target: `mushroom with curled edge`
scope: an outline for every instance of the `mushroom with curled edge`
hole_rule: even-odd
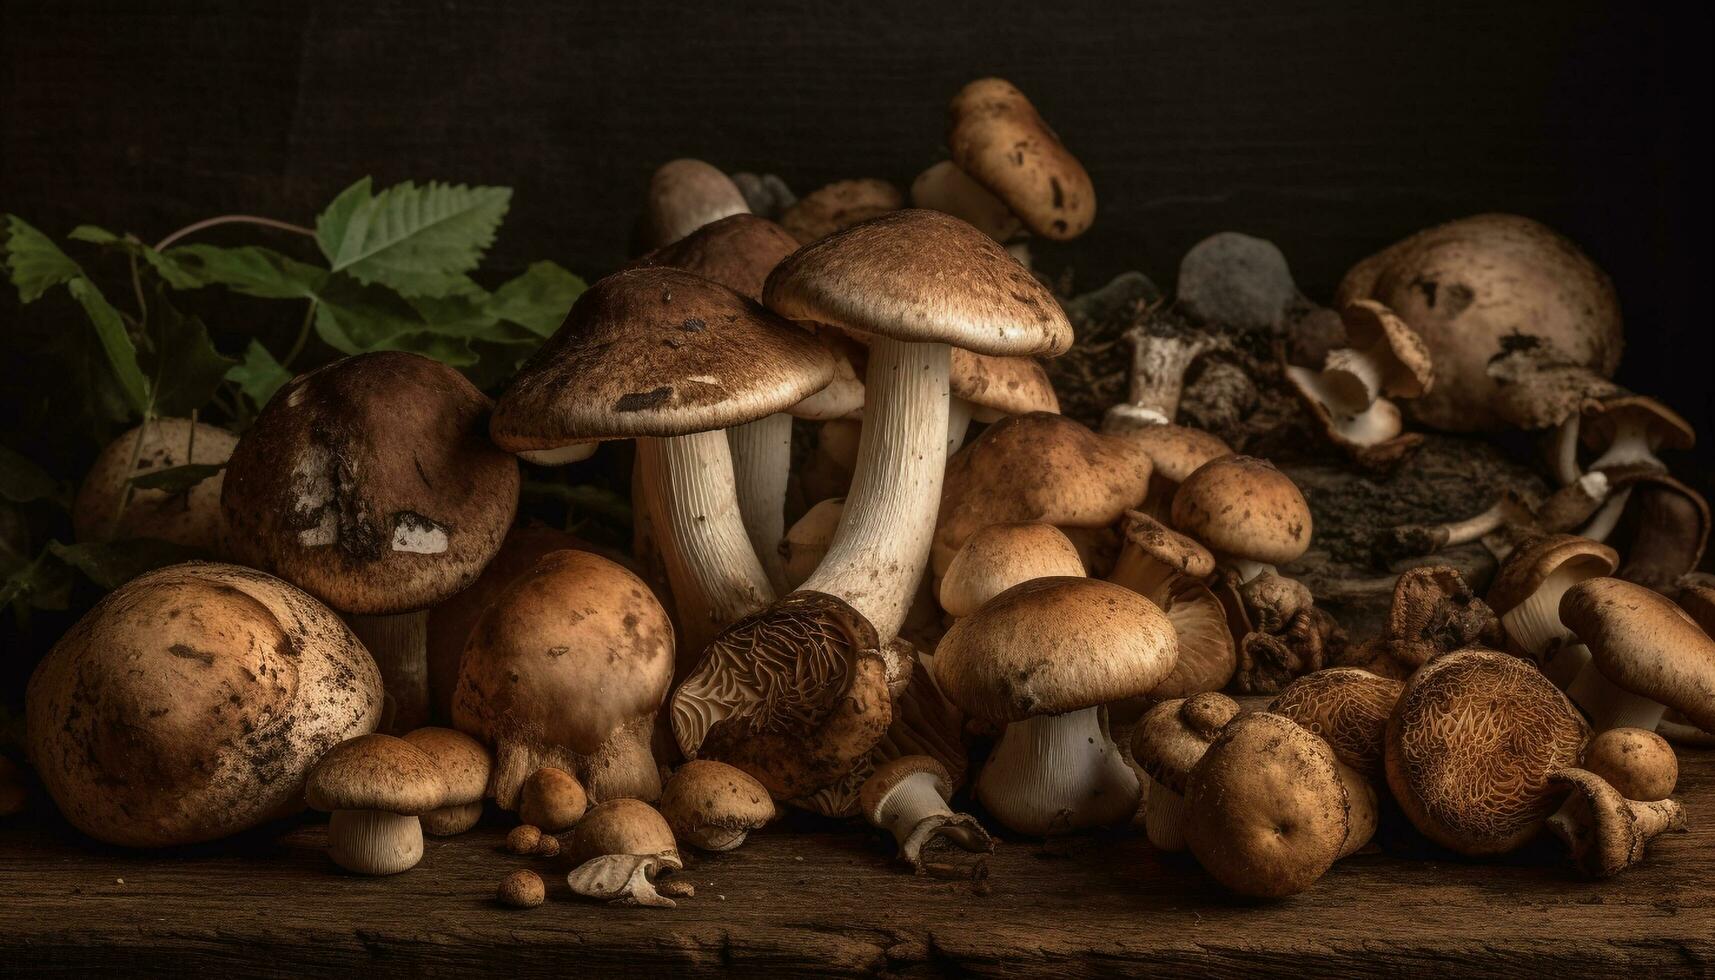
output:
[[[427,726],[408,733],[402,738],[432,760],[446,787],[446,792],[442,806],[419,815],[423,831],[434,836],[451,836],[465,833],[474,827],[481,816],[492,768],[492,758],[487,748],[468,735],[452,729]]]
[[[1093,186],[1085,169],[1066,148],[1022,91],[1001,78],[982,78],[965,85],[949,103],[947,139],[954,165],[1005,203],[1032,234],[1055,240],[1070,240],[1086,231],[1095,217],[1096,201]]]
[[[1270,701],[1267,710],[1291,719],[1327,742],[1341,763],[1369,779],[1379,779],[1383,774],[1387,723],[1405,687],[1404,682],[1352,667],[1331,667],[1297,678]]]
[[[1503,562],[1489,590],[1487,602],[1500,616],[1501,626],[1517,649],[1531,657],[1558,688],[1567,689],[1589,662],[1589,652],[1560,620],[1560,599],[1571,586],[1591,578],[1611,575],[1618,564],[1618,554],[1609,546],[1576,535],[1556,534],[1535,537],[1514,550]]]
[[[1620,387],[1585,368],[1555,363],[1531,349],[1517,349],[1496,358],[1485,371],[1495,384],[1494,411],[1505,422],[1525,431],[1545,430],[1545,453],[1550,471],[1561,486],[1571,485],[1585,475],[1578,461],[1582,406],[1590,399],[1622,394]]]
[[[381,677],[359,641],[332,611],[292,585],[258,571],[233,565],[194,562],[171,566],[141,575],[104,598],[61,637],[33,671],[24,698],[28,757],[62,814],[80,831],[105,842],[132,847],[172,846],[214,840],[300,811],[305,777],[318,758],[335,744],[373,731],[382,714]]]
[[[807,244],[875,217],[902,208],[906,201],[898,188],[888,181],[875,178],[857,178],[833,182],[805,195],[784,211],[779,218],[780,224],[800,244]]]
[[[997,820],[1016,832],[1033,836],[1052,836],[1123,822],[1136,812],[1141,786],[1109,735],[1105,704],[1147,694],[1169,674],[1177,653],[1172,625],[1154,604],[1127,588],[1095,579],[1060,577],[1029,580],[995,597],[975,613],[956,621],[935,653],[934,673],[946,695],[971,717],[1006,727],[975,783],[976,797]]]
[[[970,422],[989,424],[1002,418],[1036,412],[1059,414],[1058,398],[1042,365],[1035,358],[990,356],[955,347],[951,353],[949,371],[950,388],[948,454],[954,453],[964,444]]]
[[[1340,312],[1350,346],[1330,351],[1320,373],[1289,364],[1283,370],[1299,396],[1312,411],[1328,438],[1362,463],[1393,464],[1421,443],[1421,436],[1404,433],[1401,412],[1392,398],[1417,398],[1432,390],[1434,382],[1433,362],[1418,333],[1386,307],[1371,300],[1357,300],[1342,307]]]
[[[446,805],[448,788],[432,757],[404,740],[383,734],[369,734],[342,743],[325,753],[309,776],[304,797],[313,808],[332,813],[328,827],[329,854],[334,863],[347,870],[366,875],[391,875],[413,868],[423,857],[423,836],[419,816]]]
[[[1606,540],[1625,513],[1636,482],[1670,485],[1696,500],[1705,514],[1703,524],[1707,526],[1707,507],[1695,493],[1667,477],[1667,466],[1655,455],[1658,449],[1688,450],[1695,444],[1695,432],[1688,422],[1669,408],[1652,398],[1620,392],[1603,398],[1586,398],[1582,403],[1582,442],[1599,454],[1588,466],[1593,471],[1606,472],[1615,485],[1612,492],[1581,533],[1598,540]],[[1674,573],[1674,577],[1695,566],[1695,561]]]
[[[1082,576],[1085,568],[1076,548],[1061,531],[1051,525],[1033,522],[990,524],[970,537],[956,555],[939,583],[938,596],[943,609],[953,618],[970,615],[995,596],[1021,582],[1036,578],[1056,576]]]
[[[1159,850],[1173,852],[1186,850],[1184,786],[1192,768],[1240,709],[1236,701],[1219,693],[1207,692],[1159,703],[1144,714],[1133,729],[1131,741],[1132,756],[1145,775],[1145,825],[1149,842]]]
[[[1476,596],[1457,569],[1446,565],[1419,565],[1401,574],[1395,584],[1387,621],[1386,633],[1392,654],[1408,667],[1415,668],[1442,654],[1471,647],[1494,648],[1504,639],[1501,624],[1495,613],[1483,599]]]
[[[222,428],[183,418],[152,418],[111,442],[97,456],[82,481],[72,504],[72,524],[77,541],[153,538],[216,555],[222,551],[223,525],[220,503],[225,472],[216,472],[178,493],[136,486],[132,480],[154,472],[184,466],[222,467],[228,462],[238,438]]]
[[[535,826],[548,834],[560,833],[576,825],[587,810],[588,804],[587,792],[575,776],[563,769],[549,766],[538,769],[526,778],[520,789],[518,805],[518,817],[525,824]]]
[[[1535,836],[1558,803],[1560,795],[1549,779],[1554,773],[1578,763],[1590,734],[1588,725],[1562,693],[1528,661],[1493,651],[1460,651],[1436,658],[1417,670],[1408,682],[1388,723],[1385,759],[1388,785],[1413,825],[1433,842],[1467,855],[1493,855],[1512,851]]]
[[[1591,661],[1572,686],[1573,696],[1589,715],[1597,731],[1626,726],[1654,730],[1668,708],[1679,711],[1689,723],[1706,731],[1715,730],[1715,640],[1703,632],[1692,619],[1665,597],[1645,587],[1614,578],[1591,578],[1568,589],[1560,602],[1560,619],[1590,651]]]
[[[489,791],[501,809],[515,810],[524,780],[546,765],[575,774],[593,801],[630,797],[651,800],[659,796],[661,783],[650,745],[654,719],[670,686],[674,660],[674,633],[666,613],[643,582],[618,564],[591,553],[567,550],[551,553],[494,599],[471,632],[453,702],[454,726],[492,745],[496,756]]]
[[[571,842],[575,867],[566,877],[572,892],[583,896],[606,900],[612,904],[673,909],[677,903],[657,892],[654,879],[658,874],[680,870],[683,866],[673,834],[665,818],[650,805],[637,799],[619,798],[594,806],[577,825]]]
[[[427,611],[472,583],[499,548],[516,512],[520,480],[517,462],[488,442],[485,431],[492,402],[454,369],[425,357],[403,352],[378,352],[348,357],[292,380],[279,390],[239,442],[228,465],[222,499],[231,555],[246,564],[277,574],[344,613],[379,665],[389,700],[382,729],[401,733],[426,724],[429,711]]]
[[[1614,491],[1579,534],[1612,543],[1624,558],[1615,576],[1660,591],[1671,591],[1682,576],[1694,570],[1701,561],[1710,534],[1711,516],[1707,502],[1696,490],[1664,472],[1647,467],[1632,466],[1623,470],[1608,470]]]
[[[1235,645],[1223,605],[1207,584],[1216,564],[1213,556],[1204,546],[1137,511],[1127,511],[1120,524],[1124,542],[1108,579],[1145,596],[1166,614],[1175,629],[1178,653],[1172,672],[1147,695],[1154,701],[1174,699],[1223,688],[1231,680],[1237,664]],[[1122,723],[1145,706],[1135,703],[1109,707]]]
[[[740,846],[751,831],[759,829],[775,817],[776,809],[766,787],[741,770],[723,763],[707,760],[691,760],[675,770],[665,786],[659,805],[660,810],[676,837],[695,847],[711,852],[730,851]]]
[[[1667,799],[1676,787],[1679,764],[1672,748],[1658,733],[1635,728],[1615,728],[1596,734],[1588,744],[1579,768],[1604,781],[1626,801],[1653,802]],[[1573,792],[1548,821],[1549,829],[1568,843],[1576,835],[1583,795]]]
[[[695,159],[681,158],[664,163],[652,173],[640,225],[640,239],[644,250],[659,248],[679,240],[703,226],[732,215],[748,213],[750,209],[742,193],[732,179],[711,164]]]
[[[1568,768],[1552,774],[1554,785],[1572,790],[1564,814],[1549,822],[1549,829],[1569,847],[1572,858],[1587,875],[1598,878],[1610,877],[1642,861],[1648,843],[1665,832],[1686,830],[1682,806],[1675,800],[1630,801],[1599,775],[1580,768]]]
[[[937,848],[951,845],[972,853],[993,852],[994,840],[973,816],[952,811],[947,803],[953,792],[950,778],[944,767],[930,756],[914,755],[891,760],[877,767],[862,786],[860,807],[867,822],[892,834],[899,848],[899,859],[923,874]]]
[[[833,376],[833,355],[811,335],[718,283],[675,268],[637,268],[608,275],[581,295],[558,332],[523,365],[497,403],[489,430],[498,446],[512,453],[588,441],[636,437],[650,521],[664,558],[688,653],[697,652],[718,629],[766,604],[774,593],[742,523],[726,429],[782,411],[825,387]]]

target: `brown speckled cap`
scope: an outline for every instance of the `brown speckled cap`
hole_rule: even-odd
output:
[[[1137,427],[1118,434],[1143,447],[1153,461],[1155,474],[1176,486],[1198,468],[1213,459],[1231,454],[1232,450],[1220,437],[1200,429],[1171,423]]]
[[[1096,209],[1095,193],[1088,174],[1020,90],[1001,78],[984,78],[969,83],[954,97],[949,106],[948,141],[955,165],[1006,203],[1034,234],[1057,240],[1072,239],[1085,231],[1093,221]]]
[[[779,262],[799,247],[799,241],[774,221],[751,214],[735,214],[703,226],[685,237],[648,253],[634,263],[634,267],[664,267],[681,269],[715,281],[751,300],[760,301],[763,285],[768,275]]]
[[[1560,603],[1560,618],[1591,651],[1593,666],[1613,685],[1681,712],[1689,722],[1706,731],[1715,731],[1715,639],[1705,634],[1691,618],[1665,596],[1643,586],[1619,579],[1602,577],[1585,580],[1567,590]]]
[[[1504,614],[1526,601],[1557,571],[1573,562],[1589,569],[1592,576],[1610,575],[1618,565],[1619,555],[1611,546],[1582,537],[1565,534],[1555,534],[1532,538],[1519,546],[1502,565],[1490,587],[1486,600],[1495,613]]]
[[[1212,460],[1187,477],[1174,496],[1171,520],[1177,529],[1197,539],[1217,553],[1270,564],[1288,563],[1303,554],[1311,541],[1312,523],[1309,507],[1294,482],[1269,462],[1255,457],[1232,455]]]
[[[464,805],[481,800],[485,794],[492,766],[491,754],[482,744],[463,732],[441,727],[425,727],[408,732],[403,739],[431,758],[447,787],[445,806]]]
[[[1184,699],[1166,701],[1156,705],[1143,715],[1133,730],[1131,745],[1134,761],[1153,779],[1173,792],[1183,793],[1190,771],[1225,727],[1241,711],[1238,703],[1225,695],[1215,692],[1203,692]]]
[[[491,402],[454,369],[414,353],[380,352],[349,357],[292,380],[276,394],[234,450],[225,477],[221,501],[232,555],[241,562],[279,575],[343,612],[368,615],[402,613],[432,606],[470,584],[497,550],[516,512],[519,482],[517,462],[491,445],[485,433]]]
[[[305,796],[311,806],[321,811],[369,810],[416,816],[444,805],[447,788],[433,758],[403,739],[381,734],[368,734],[339,744],[322,757],[308,779]]]
[[[550,448],[576,442],[644,436],[666,437],[727,428],[784,410],[826,386],[833,376],[833,355],[812,336],[718,283],[678,269],[641,267],[602,278],[580,297],[562,327],[522,368],[499,400],[489,429],[496,443],[510,451]]]
[[[974,404],[973,418],[982,422],[991,422],[1001,417],[1036,412],[1060,413],[1059,401],[1045,370],[1033,357],[1003,357],[979,354],[955,346],[951,352],[949,382],[951,394]]]

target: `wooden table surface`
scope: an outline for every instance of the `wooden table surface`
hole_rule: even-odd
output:
[[[1681,791],[1693,829],[1659,840],[1643,864],[1606,883],[1581,880],[1546,838],[1501,863],[1473,863],[1433,851],[1391,814],[1375,849],[1339,863],[1310,893],[1285,901],[1254,904],[1227,897],[1184,856],[1163,858],[1133,831],[1049,843],[1009,840],[988,860],[984,882],[916,877],[895,867],[880,840],[859,830],[799,820],[771,828],[732,854],[688,858],[696,894],[671,911],[612,907],[571,897],[563,881],[566,862],[515,858],[499,850],[504,824],[429,845],[421,866],[401,876],[373,880],[336,873],[323,854],[324,827],[313,820],[171,855],[134,854],[92,844],[47,817],[0,826],[0,975],[122,967],[128,972],[256,975],[362,971],[372,975],[706,974],[1055,974],[1169,973],[1220,976],[1406,973],[1713,975],[1715,969],[1715,751],[1682,752]],[[549,883],[549,901],[529,912],[502,909],[492,895],[507,870],[529,864]]]

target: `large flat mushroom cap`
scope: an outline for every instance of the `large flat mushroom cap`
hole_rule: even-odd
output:
[[[1087,172],[1018,88],[1000,78],[983,78],[967,84],[950,102],[948,140],[955,165],[1009,206],[1033,233],[1049,239],[1066,240],[1082,234],[1093,221],[1096,209],[1094,188]]]
[[[471,584],[498,549],[515,515],[520,477],[516,460],[495,449],[485,436],[490,400],[452,368],[413,353],[379,352],[349,357],[294,379],[279,391],[240,440],[225,473],[222,501],[231,555],[243,563],[277,574],[342,612],[368,615],[402,613],[432,606]]]
[[[965,222],[934,210],[896,210],[807,245],[776,266],[763,291],[767,307],[793,320],[833,324],[845,330],[886,336],[901,341],[943,343],[990,355],[1058,355],[1071,347],[1072,327],[1052,294],[998,244]]]
[[[676,268],[639,268],[608,275],[581,295],[562,327],[522,367],[498,402],[489,430],[496,443],[511,452],[552,448],[578,442],[644,436],[668,437],[727,428],[783,411],[826,386],[834,375],[833,357],[817,338],[718,283]]]
[[[1172,524],[1218,553],[1270,564],[1284,564],[1301,556],[1311,542],[1312,520],[1308,504],[1293,481],[1266,460],[1237,454],[1213,460],[1186,477],[1175,494],[1172,506]]]
[[[447,804],[447,785],[433,758],[406,740],[383,734],[369,734],[343,742],[327,752],[311,772],[305,791],[306,802],[321,811],[370,810],[406,815],[419,815]]]
[[[1503,615],[1528,600],[1555,572],[1571,563],[1590,568],[1596,575],[1610,575],[1619,564],[1619,554],[1610,546],[1587,538],[1566,534],[1553,534],[1533,538],[1520,545],[1503,563],[1490,587],[1486,601],[1496,614]]]
[[[677,241],[648,252],[631,265],[638,268],[663,267],[680,269],[712,280],[754,301],[760,301],[764,282],[774,267],[799,247],[799,241],[777,223],[752,214],[735,214],[706,225]]]
[[[1591,651],[1593,666],[1616,686],[1680,712],[1693,724],[1707,731],[1715,731],[1715,642],[1690,617],[1666,597],[1646,587],[1616,578],[1593,578],[1573,586],[1561,597],[1560,618]]]

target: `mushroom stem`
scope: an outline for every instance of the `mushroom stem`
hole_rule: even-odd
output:
[[[1017,832],[1033,836],[1049,836],[1120,823],[1134,815],[1142,788],[1137,776],[1121,757],[1108,732],[1099,706],[1059,715],[1038,716],[1007,725],[976,782],[975,795],[998,821]]]
[[[1590,465],[1589,469],[1602,469],[1643,464],[1666,470],[1665,466],[1655,454],[1650,444],[1648,424],[1642,414],[1619,412],[1614,423],[1613,438],[1605,449]]]
[[[1592,664],[1581,672],[1572,689],[1573,700],[1584,708],[1590,719],[1592,731],[1598,733],[1616,728],[1633,727],[1651,731],[1655,730],[1666,710],[1664,705],[1620,687],[1609,680]]]
[[[1180,852],[1188,849],[1183,829],[1186,809],[1184,796],[1146,774],[1147,788],[1145,807],[1146,835],[1151,845],[1164,852]]]
[[[1550,454],[1555,477],[1561,486],[1568,486],[1578,481],[1583,474],[1577,461],[1581,414],[1575,410],[1552,431],[1550,446]]]
[[[866,404],[855,473],[839,524],[825,558],[800,589],[827,593],[842,599],[870,621],[882,644],[892,639],[902,625],[928,561],[945,470],[948,425],[950,349],[947,344],[904,342],[876,335],[871,342],[866,381]]]
[[[784,532],[784,508],[791,462],[792,418],[788,413],[775,413],[764,418],[727,430],[740,516],[754,551],[776,593],[788,591],[780,548]]]
[[[735,477],[726,434],[720,430],[666,438],[639,438],[638,455],[645,483],[650,520],[665,564],[684,634],[680,649],[696,655],[721,628],[765,606],[775,595],[747,535],[735,489]]]
[[[655,724],[655,715],[638,718],[613,731],[590,756],[580,758],[575,774],[585,788],[590,802],[598,804],[609,800],[628,798],[652,802],[660,797],[662,787],[658,768],[651,747]]]
[[[1578,534],[1582,536],[1598,542],[1604,542],[1613,532],[1623,515],[1632,492],[1632,487],[1628,486],[1620,489],[1607,499],[1596,513]]]
[[[1601,561],[1592,559],[1565,561],[1553,570],[1529,596],[1500,616],[1500,622],[1505,632],[1520,648],[1542,664],[1556,641],[1572,638],[1572,633],[1561,621],[1559,611],[1561,599],[1567,590],[1581,581],[1603,574],[1605,566]]]
[[[1377,400],[1381,393],[1382,373],[1376,359],[1376,351],[1351,348],[1339,348],[1329,352],[1325,359],[1322,378],[1324,386],[1333,396],[1337,407],[1356,415],[1365,410]]]
[[[342,868],[365,875],[390,875],[408,870],[421,860],[424,844],[420,822],[418,817],[366,810],[362,811],[334,811],[328,825],[329,855]]]
[[[892,834],[897,842],[903,844],[920,822],[934,816],[946,816],[952,813],[936,787],[936,778],[932,773],[916,773],[905,779],[884,799],[878,814],[878,824]]]
[[[427,725],[429,717],[429,692],[427,650],[427,609],[392,615],[348,616],[348,624],[370,653],[381,673],[385,691],[385,699],[381,723],[378,730],[385,733],[402,733]]]
[[[1221,345],[1208,336],[1168,337],[1151,334],[1140,325],[1128,331],[1124,337],[1132,346],[1129,405],[1159,414],[1163,420],[1170,422],[1176,417],[1183,390],[1185,373],[1197,358]]]
[[[947,451],[949,456],[956,452],[964,444],[973,413],[974,404],[963,398],[951,397],[949,407],[948,420]]]

